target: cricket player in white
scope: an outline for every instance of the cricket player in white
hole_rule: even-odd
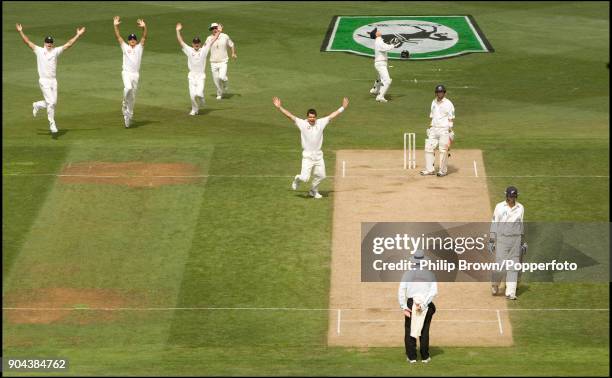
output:
[[[119,32],[120,16],[115,16],[113,20],[115,35],[122,49],[123,55],[122,74],[122,78],[124,86],[124,90],[122,108],[124,119],[125,127],[129,128],[134,112],[135,99],[139,81],[139,71],[142,58],[143,50],[147,35],[147,28],[145,22],[141,19],[137,19],[137,25],[144,30],[139,43],[136,34],[129,34],[127,43],[124,41]]]
[[[392,80],[388,72],[388,51],[390,51],[401,46],[402,42],[398,41],[394,44],[389,44],[385,43],[382,37],[382,32],[376,28],[370,32],[370,36],[375,39],[374,47],[375,53],[375,61],[374,65],[376,70],[378,73],[378,78],[375,82],[373,87],[370,91],[371,94],[377,94],[376,101],[386,103],[387,101],[385,96],[392,82]]]
[[[495,208],[490,230],[489,251],[495,253],[496,263],[501,264],[505,261],[509,260],[515,263],[520,263],[522,255],[526,253],[527,249],[527,244],[524,240],[524,227],[523,223],[524,215],[524,207],[516,201],[518,195],[518,191],[515,187],[511,186],[505,190],[506,200],[497,204]],[[518,277],[518,270],[501,270],[492,273],[492,294],[497,295],[499,288],[499,284],[505,273],[506,277],[506,285],[505,294],[507,299],[516,300],[516,293]]]
[[[323,153],[321,149],[323,141],[323,133],[325,128],[329,122],[345,110],[348,106],[349,102],[348,98],[343,98],[342,106],[338,109],[325,117],[317,119],[317,115],[316,110],[310,108],[307,112],[307,119],[302,119],[298,118],[281,106],[281,100],[277,97],[273,97],[273,105],[280,110],[283,114],[293,121],[300,131],[301,135],[301,144],[303,149],[302,156],[302,164],[301,173],[295,177],[292,183],[292,189],[296,191],[300,181],[305,182],[309,181],[313,167],[314,169],[314,176],[311,189],[309,195],[317,200],[323,197],[318,191],[318,187],[322,180],[326,177],[325,164],[323,158]]]
[[[447,164],[450,146],[454,138],[454,133],[453,129],[455,114],[454,106],[450,100],[445,97],[446,93],[446,88],[442,85],[438,85],[435,89],[436,98],[432,101],[430,115],[431,121],[430,126],[427,130],[427,138],[425,142],[425,170],[421,171],[421,175],[432,175],[436,174],[434,169],[435,149],[438,148],[439,152],[439,169],[437,176],[441,177],[447,175]]]
[[[29,46],[36,55],[39,78],[39,83],[44,99],[33,103],[33,116],[36,117],[37,113],[40,109],[46,109],[50,130],[53,136],[57,135],[58,131],[54,117],[57,100],[57,89],[58,89],[56,77],[57,61],[60,54],[71,47],[85,31],[85,27],[77,28],[75,36],[62,46],[58,47],[54,47],[54,40],[51,36],[47,36],[44,41],[44,48],[36,45],[30,41],[28,37],[24,34],[22,25],[17,22],[16,28],[25,44]]]
[[[213,33],[216,36],[211,40],[202,48],[200,37],[193,38],[191,47],[186,44],[181,36],[182,24],[177,22],[176,28],[177,38],[182,50],[188,59],[188,66],[189,72],[188,76],[189,86],[189,90],[192,106],[191,112],[188,115],[197,115],[199,112],[199,108],[205,104],[204,90],[206,58],[207,58],[211,44],[215,42],[219,36],[219,32],[215,30]]]
[[[228,35],[222,32],[223,30],[223,25],[216,23],[212,23],[208,30],[213,32],[206,40],[207,46],[215,37],[217,40],[211,44],[210,55],[211,70],[214,83],[217,89],[217,100],[221,100],[228,89],[227,64],[229,59],[227,51],[229,47],[231,50],[231,56],[235,59],[237,58],[235,45]]]

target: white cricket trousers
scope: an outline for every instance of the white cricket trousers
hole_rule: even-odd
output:
[[[450,130],[447,128],[442,128],[432,127],[427,130],[428,136],[425,142],[425,155],[426,171],[430,172],[434,171],[434,161],[435,159],[434,152],[437,147],[439,151],[439,172],[443,174],[447,174],[448,151],[451,143]]]
[[[312,190],[317,192],[318,187],[322,180],[326,178],[326,174],[325,165],[323,158],[323,151],[302,151],[302,163],[301,172],[298,178],[300,181],[305,182],[309,181],[312,172],[314,173],[314,177],[312,183]]]
[[[383,98],[387,92],[391,84],[392,80],[389,75],[388,70],[388,66],[386,61],[379,61],[374,64],[375,68],[378,73],[378,79],[375,83],[374,87],[375,87],[378,94],[377,98]]]
[[[122,78],[124,86],[123,97],[122,109],[124,116],[129,116],[127,117],[132,118],[134,113],[135,100],[138,87],[139,77],[139,73],[133,73],[122,71]]]
[[[228,79],[227,74],[227,62],[215,63],[211,62],[211,69],[214,83],[217,89],[216,95],[221,97],[224,93],[227,83]]]
[[[205,104],[204,90],[205,82],[205,74],[198,72],[190,72],[188,75],[189,88],[189,92],[191,100],[192,107],[192,111],[196,113],[200,110],[198,109]]]
[[[39,85],[43,95],[44,100],[38,101],[34,103],[34,107],[35,107],[37,111],[41,109],[46,109],[49,123],[50,127],[55,125],[54,115],[57,102],[57,80],[55,79],[39,78]]]
[[[501,264],[506,260],[510,260],[516,263],[520,263],[521,255],[521,235],[511,236],[506,236],[502,235],[497,237],[495,254],[496,252],[496,263]],[[518,270],[501,270],[493,272],[492,279],[492,284],[497,285],[506,275],[506,284],[505,295],[515,296],[517,287],[518,275]]]

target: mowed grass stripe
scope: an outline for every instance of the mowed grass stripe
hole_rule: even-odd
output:
[[[3,180],[3,227],[2,250],[3,282],[5,281],[34,221],[43,205],[56,178],[48,175],[47,177],[8,177]],[[22,172],[31,172],[35,170],[41,170],[57,172],[67,153],[68,148],[61,146],[37,148],[28,147],[20,148],[3,147],[3,172],[10,172],[17,169]],[[40,159],[41,155],[45,155],[45,159]]]
[[[193,245],[185,271],[179,303],[179,307],[326,307],[329,281],[329,246],[331,234],[331,205],[333,198],[328,181],[321,185],[321,191],[328,198],[319,201],[306,197],[307,184],[295,192],[289,188],[291,180],[260,180],[244,182],[215,177],[211,177],[203,200]],[[230,344],[244,338],[248,332],[252,344],[280,342],[290,335],[293,343],[320,343],[325,341],[327,314],[313,316],[299,315],[288,317],[271,314],[252,314],[246,317],[242,314],[192,313],[176,312],[169,344],[192,346]],[[228,149],[216,149],[211,168],[213,172],[225,164],[227,155],[233,152]],[[299,162],[269,157],[281,168],[289,170]],[[302,323],[300,327],[295,327],[295,322]]]
[[[16,259],[4,285],[5,300],[15,303],[30,303],[34,306],[55,301],[60,306],[95,306],[100,304],[112,306],[122,303],[128,305],[175,306],[182,277],[183,269],[194,233],[195,218],[207,184],[204,178],[195,183],[154,187],[129,187],[121,185],[102,185],[94,183],[65,183],[58,179],[53,186]],[[56,326],[41,328],[14,314],[7,319],[8,323],[26,323],[7,327],[8,341],[28,335],[31,342],[52,346],[55,332],[70,328],[79,323],[97,325],[76,333],[80,340],[92,343],[132,342],[138,338],[139,342],[163,345],[172,316],[168,314],[158,316],[114,317],[110,320],[102,314],[85,315],[76,313],[53,321],[61,322]],[[66,159],[64,166],[88,162],[114,162],[137,161],[152,163],[186,163],[198,165],[203,173],[207,172],[212,151],[209,145],[196,149],[154,148],[72,148]],[[64,300],[59,295],[71,296]]]

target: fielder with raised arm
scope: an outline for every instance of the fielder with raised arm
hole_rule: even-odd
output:
[[[123,53],[122,74],[122,78],[124,86],[122,108],[124,119],[125,128],[129,128],[134,112],[135,99],[139,81],[139,71],[142,58],[143,50],[147,35],[147,28],[145,22],[141,19],[137,20],[137,26],[143,29],[143,33],[139,43],[137,36],[133,33],[128,36],[128,42],[126,43],[121,36],[119,30],[119,26],[121,22],[119,16],[115,16],[113,20],[115,36],[121,47]]]
[[[490,230],[489,251],[495,254],[496,263],[501,264],[505,261],[511,261],[516,264],[520,263],[522,255],[527,252],[527,244],[524,240],[524,227],[523,223],[524,215],[524,207],[516,200],[519,194],[517,189],[513,186],[510,186],[505,190],[506,200],[501,202],[496,205],[493,216]],[[518,276],[518,270],[501,270],[493,272],[492,277],[492,295],[497,295],[499,290],[499,284],[505,274],[506,276],[506,285],[505,294],[507,299],[512,300],[516,300],[516,295]]]
[[[373,87],[370,91],[371,94],[377,94],[376,101],[386,103],[387,101],[385,95],[389,89],[392,81],[388,72],[388,51],[390,51],[401,46],[403,42],[397,40],[395,44],[389,44],[385,43],[382,37],[382,32],[376,28],[370,32],[370,37],[375,39],[374,47],[375,53],[375,61],[374,65],[379,77],[375,82]]]
[[[432,175],[436,174],[434,169],[435,153],[437,147],[439,151],[439,168],[437,176],[442,177],[447,175],[447,165],[450,147],[451,143],[454,138],[453,124],[455,117],[455,110],[452,102],[446,97],[446,90],[444,85],[438,85],[435,89],[436,98],[432,101],[430,113],[431,122],[430,126],[427,130],[427,138],[425,142],[425,162],[426,166],[424,170],[420,172],[423,175]]]
[[[202,47],[200,38],[196,36],[192,40],[192,47],[188,46],[184,41],[181,35],[182,24],[177,22],[176,29],[176,34],[178,41],[182,48],[182,50],[188,59],[188,66],[189,72],[188,76],[189,88],[189,92],[191,100],[192,108],[189,115],[197,115],[199,112],[199,108],[205,104],[204,90],[205,82],[205,72],[206,60],[212,43],[216,41],[219,35],[218,31],[213,31],[214,38],[212,40],[208,39],[206,45]]]
[[[223,96],[228,90],[227,64],[229,59],[227,51],[230,48],[232,58],[236,59],[237,57],[234,43],[227,34],[223,33],[223,25],[218,23],[212,23],[209,28],[212,33],[206,40],[207,46],[214,38],[216,41],[211,43],[210,59],[212,76],[215,85],[217,89],[217,100],[221,100]]]
[[[48,35],[44,40],[44,48],[36,45],[30,41],[28,37],[24,34],[22,25],[17,22],[16,27],[24,43],[30,47],[36,55],[39,78],[39,85],[43,95],[44,99],[33,103],[33,116],[36,117],[39,109],[46,109],[51,133],[55,137],[58,132],[57,126],[54,117],[57,100],[57,91],[58,89],[56,77],[57,62],[59,55],[72,46],[85,31],[85,27],[77,28],[75,36],[62,46],[58,47],[54,47],[54,38]]]
[[[326,177],[325,165],[323,158],[323,153],[321,149],[323,141],[323,132],[329,122],[345,110],[348,106],[349,102],[348,98],[343,98],[342,106],[338,109],[325,117],[317,119],[317,113],[315,109],[309,109],[307,112],[307,119],[302,119],[298,118],[282,107],[281,100],[277,97],[273,97],[273,104],[277,108],[297,126],[301,134],[301,144],[303,149],[301,173],[295,177],[292,183],[292,189],[296,191],[300,181],[308,182],[314,167],[314,176],[311,189],[308,194],[316,199],[323,198],[318,191],[318,187],[322,180]]]

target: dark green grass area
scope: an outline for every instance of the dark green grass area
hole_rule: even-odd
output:
[[[67,148],[62,146],[54,147],[24,147],[20,148],[12,147],[3,147],[3,185],[2,196],[3,220],[2,259],[3,273],[8,272],[28,232],[30,226],[36,217],[42,205],[45,201],[49,190],[56,177],[51,176],[28,177],[10,176],[10,174],[25,173],[42,173],[57,172],[59,166],[65,157]],[[37,159],[41,155],[47,156],[45,160]],[[3,282],[7,275],[3,274]]]
[[[413,375],[539,375],[609,375],[609,311],[560,311],[564,309],[608,309],[609,283],[539,283],[526,280],[519,288],[519,301],[509,304],[515,346],[503,348],[441,348],[433,345],[433,362],[428,366],[407,366],[401,348],[327,348],[326,343],[329,315],[327,311],[255,310],[251,308],[327,308],[328,304],[335,177],[328,178],[321,187],[324,200],[307,199],[307,184],[295,192],[290,189],[291,178],[300,171],[301,153],[299,131],[271,105],[271,97],[280,96],[284,106],[300,117],[312,106],[323,116],[338,108],[344,95],[350,98],[349,108],[326,129],[324,147],[328,175],[333,176],[337,149],[401,149],[403,132],[417,132],[417,147],[422,148],[435,84],[444,83],[457,110],[455,149],[482,149],[492,205],[502,200],[505,186],[517,185],[528,221],[609,222],[609,3],[602,2],[122,2],[3,2],[3,306],[45,305],[32,295],[38,290],[98,290],[109,295],[111,305],[129,308],[163,308],[153,311],[79,309],[48,324],[20,323],[11,309],[3,311],[3,356],[61,356],[71,358],[70,375]],[[319,49],[333,15],[409,15],[472,14],[496,52],[436,61],[392,62],[389,104],[377,104],[368,92],[376,74],[371,59],[343,53],[321,53]],[[175,22],[184,23],[183,37],[206,36],[209,22],[222,22],[237,46],[238,60],[229,64],[230,96],[222,101],[215,100],[211,73],[207,67],[206,104],[199,117],[189,117],[186,59],[175,40]],[[171,163],[195,163],[204,177],[193,183],[152,188],[62,183],[57,175],[67,164],[87,161]],[[56,141],[49,136],[45,111],[33,120],[30,105],[40,99],[35,58],[16,33],[14,23],[21,22],[27,35],[38,45],[48,33],[63,44],[81,24],[88,30],[72,49],[61,55],[58,67],[59,97],[55,118],[62,133]],[[122,15],[121,34],[138,33],[136,18],[143,17],[151,29],[144,53],[133,128],[124,130],[121,112],[121,51],[113,35],[112,16]]]

